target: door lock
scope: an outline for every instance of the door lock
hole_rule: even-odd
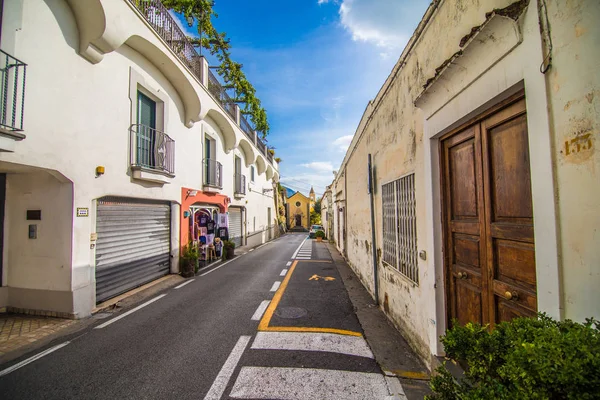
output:
[[[460,279],[466,279],[468,276],[469,275],[465,272],[458,272],[457,277]]]

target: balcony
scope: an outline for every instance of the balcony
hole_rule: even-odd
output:
[[[200,60],[200,56],[185,34],[177,24],[167,9],[160,0],[129,0],[141,13],[159,36],[164,40],[177,56],[190,70],[201,82],[202,80],[202,64]]]
[[[131,126],[131,169],[134,178],[161,183],[168,183],[170,178],[174,178],[175,166],[175,141],[165,133],[145,125],[137,124]]]
[[[14,142],[24,139],[23,128],[24,102],[26,75],[26,64],[1,50],[0,51],[0,151],[14,151]]]
[[[208,78],[208,87],[209,91],[222,106],[234,121],[236,120],[236,114],[235,105],[233,101],[227,93],[225,88],[221,85],[216,76],[209,69]]]
[[[258,148],[263,155],[267,157],[266,144],[257,136],[256,132],[245,117],[241,115],[238,122],[236,106],[227,92],[227,88],[222,85],[215,74],[209,68],[207,80],[203,80],[202,73],[203,69],[200,55],[183,32],[169,12],[160,0],[127,0],[138,9],[143,17],[151,26],[156,33],[164,40],[167,45],[176,54],[179,59],[207,89],[227,113],[238,125],[242,131]],[[273,162],[271,157],[269,161]]]
[[[204,159],[203,161],[204,175],[204,182],[203,184],[204,190],[211,191],[217,191],[222,189],[222,164],[217,161],[213,159]]]
[[[246,194],[246,179],[245,175],[241,174],[234,174],[234,196],[239,197],[245,196]]]

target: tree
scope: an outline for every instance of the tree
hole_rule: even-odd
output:
[[[242,113],[249,115],[255,129],[261,133],[263,139],[265,139],[270,129],[266,112],[262,106],[260,101],[256,96],[256,90],[247,79],[242,69],[243,65],[232,60],[230,56],[230,42],[225,32],[217,32],[212,23],[212,18],[218,17],[213,8],[214,0],[162,0],[165,7],[185,16],[191,27],[194,21],[198,21],[198,37],[189,39],[195,47],[205,48],[219,60],[220,64],[217,68],[217,72],[223,79],[225,83],[224,88],[235,90],[235,95],[233,101],[239,103],[244,103]]]
[[[313,209],[314,207],[314,211],[320,215],[321,213],[321,209],[322,197],[321,197],[316,200]]]

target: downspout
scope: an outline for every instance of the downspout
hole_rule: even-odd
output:
[[[376,243],[375,226],[374,203],[374,191],[372,177],[373,179],[372,168],[372,157],[370,153],[368,155],[368,191],[370,199],[371,228],[372,235],[371,248],[373,258],[373,269],[374,291],[374,295],[375,305],[379,306],[378,285],[378,273],[377,262]]]

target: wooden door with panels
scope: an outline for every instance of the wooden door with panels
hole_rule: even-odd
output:
[[[445,269],[446,277],[447,311],[449,322],[456,319],[461,325],[470,322],[493,325],[520,316],[535,316],[537,308],[534,241],[529,151],[525,100],[521,92],[441,139],[441,153]]]

